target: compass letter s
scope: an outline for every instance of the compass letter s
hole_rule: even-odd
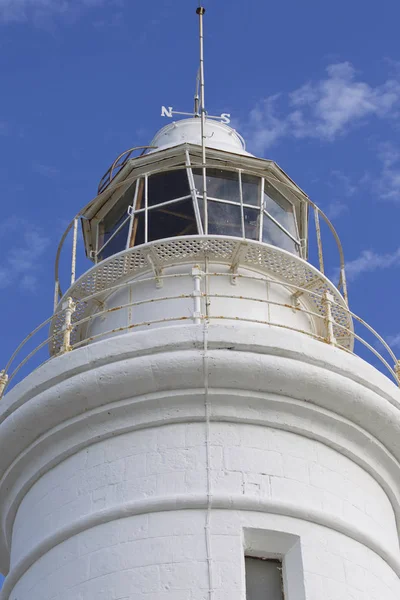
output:
[[[172,118],[172,115],[173,107],[168,107],[162,106],[161,109],[161,116],[164,117],[168,117]]]

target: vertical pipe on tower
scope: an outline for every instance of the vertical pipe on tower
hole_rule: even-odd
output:
[[[202,163],[203,185],[203,193],[204,229],[206,236],[208,233],[208,218],[207,195],[206,168],[205,128],[205,120],[206,116],[205,109],[205,96],[204,73],[204,42],[203,21],[203,17],[206,8],[199,6],[196,11],[199,16],[199,29],[200,51],[200,102],[201,124],[202,152]]]

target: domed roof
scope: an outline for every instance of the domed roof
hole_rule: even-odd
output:
[[[147,152],[148,153],[153,153],[166,148],[186,143],[201,145],[201,118],[192,118],[178,121],[169,124],[157,132],[150,145],[158,147]],[[215,120],[207,119],[205,125],[206,147],[210,148],[223,150],[244,155],[251,156],[245,149],[245,143],[242,137],[232,128],[223,123]]]

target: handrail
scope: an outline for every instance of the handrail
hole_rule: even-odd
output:
[[[337,289],[342,289],[343,294],[346,304],[348,304],[348,294],[345,270],[345,262],[343,249],[338,235],[333,225],[325,213],[303,192],[301,193],[291,185],[280,180],[271,173],[260,172],[259,170],[246,167],[246,173],[262,177],[273,184],[279,183],[279,186],[286,188],[296,195],[299,199],[314,209],[318,252],[320,269],[323,274],[323,267],[322,252],[323,248],[322,239],[319,229],[319,223],[318,216],[320,215],[328,227],[335,241],[338,250],[339,258],[339,271],[340,275]],[[58,301],[63,295],[59,275],[59,265],[61,252],[67,237],[77,219],[83,218],[82,215],[91,207],[93,203],[101,199],[103,195],[116,190],[125,185],[131,183],[137,179],[138,175],[128,176],[122,181],[114,181],[117,174],[113,175],[115,169],[124,166],[131,157],[133,151],[141,149],[151,149],[156,148],[153,146],[138,146],[129,149],[119,155],[102,178],[108,178],[105,187],[99,186],[98,195],[89,202],[71,221],[68,225],[61,239],[56,253],[55,266],[55,297]],[[183,158],[181,163],[177,164],[172,167],[168,166],[150,170],[152,174],[161,173],[167,170],[174,170],[188,167]],[[207,162],[207,168],[220,167],[217,160],[210,158]],[[128,158],[123,163],[119,164],[118,162],[125,154]],[[197,164],[194,160],[191,167],[202,166],[202,163]],[[309,229],[311,226],[311,222],[309,222]]]
[[[115,177],[119,172],[125,165],[130,158],[132,154],[135,150],[142,149],[143,151],[149,149],[156,149],[156,146],[138,146],[127,149],[123,152],[117,157],[101,179],[98,188],[98,194],[101,194],[110,184]],[[117,173],[114,175],[114,169],[119,169]],[[119,162],[122,157],[124,157],[121,163]]]
[[[182,294],[175,294],[138,300],[122,304],[116,307],[107,308],[83,317],[71,324],[71,313],[82,303],[86,304],[91,301],[96,301],[101,292],[97,292],[76,300],[76,305],[72,300],[65,303],[57,313],[53,314],[26,336],[13,353],[4,370],[0,372],[1,378],[0,397],[19,372],[34,355],[47,345],[60,340],[60,335],[67,335],[67,343],[61,346],[55,357],[88,344],[97,339],[104,338],[109,335],[132,330],[145,325],[154,325],[171,322],[190,321],[197,323],[207,320],[229,320],[258,323],[304,333],[317,340],[323,341],[348,352],[355,353],[335,339],[330,339],[327,333],[325,337],[315,332],[305,330],[294,326],[276,322],[270,319],[253,319],[242,316],[213,315],[196,313],[158,319],[149,320],[120,327],[85,338],[69,345],[71,332],[109,313],[148,304],[199,297],[194,291]],[[336,307],[366,328],[387,351],[394,364],[394,369],[377,349],[356,332],[340,323],[332,315],[332,324],[336,329],[357,340],[381,361],[395,381],[400,385],[400,362],[388,344],[371,326],[345,306],[337,302],[332,298],[327,300],[326,292],[321,293],[290,283],[273,279],[267,276],[255,276],[238,273],[234,277],[276,285],[292,291],[307,295],[330,303],[331,308]],[[291,311],[295,310],[321,320],[327,326],[328,315],[319,313],[302,306],[290,305],[284,302],[246,295],[240,296],[224,293],[210,293],[207,286],[200,296],[208,305],[211,298],[231,299],[263,303],[269,306],[277,306]],[[51,330],[49,335],[24,357],[10,373],[11,366],[28,342],[46,326],[60,318],[65,322],[63,327]],[[130,281],[129,286],[138,286],[150,281],[157,281],[189,276],[187,271],[173,274],[161,274]],[[203,272],[198,270],[197,277],[208,279],[215,277],[231,278],[232,274],[228,272]],[[126,283],[110,287],[107,291],[108,295],[126,285]]]
[[[57,301],[63,296],[59,278],[59,264],[61,252],[65,241],[69,232],[74,225],[75,221],[79,220],[82,216],[98,199],[106,190],[112,182],[115,177],[113,174],[113,169],[115,168],[118,161],[126,152],[129,152],[129,159],[135,150],[155,149],[158,147],[152,146],[136,146],[138,147],[133,147],[119,155],[105,174],[101,181],[107,176],[109,175],[109,180],[106,186],[100,191],[100,183],[97,196],[91,199],[73,218],[68,225],[61,238],[57,248],[54,267],[55,287],[55,298],[54,305],[56,308]],[[121,165],[121,167],[125,165],[128,159]],[[119,184],[124,185],[125,181]]]

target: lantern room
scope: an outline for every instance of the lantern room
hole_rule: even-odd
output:
[[[203,166],[200,144],[200,119],[193,118],[169,125],[160,131],[142,155],[136,158],[124,157],[116,163],[99,187],[99,194],[82,215],[83,228],[87,255],[96,263],[130,248],[163,239],[192,235],[222,235],[268,243],[305,259],[307,252],[307,205],[304,194],[274,162],[253,157],[246,152],[243,141],[235,131],[223,123],[207,120],[206,140],[207,152],[207,164]]]

